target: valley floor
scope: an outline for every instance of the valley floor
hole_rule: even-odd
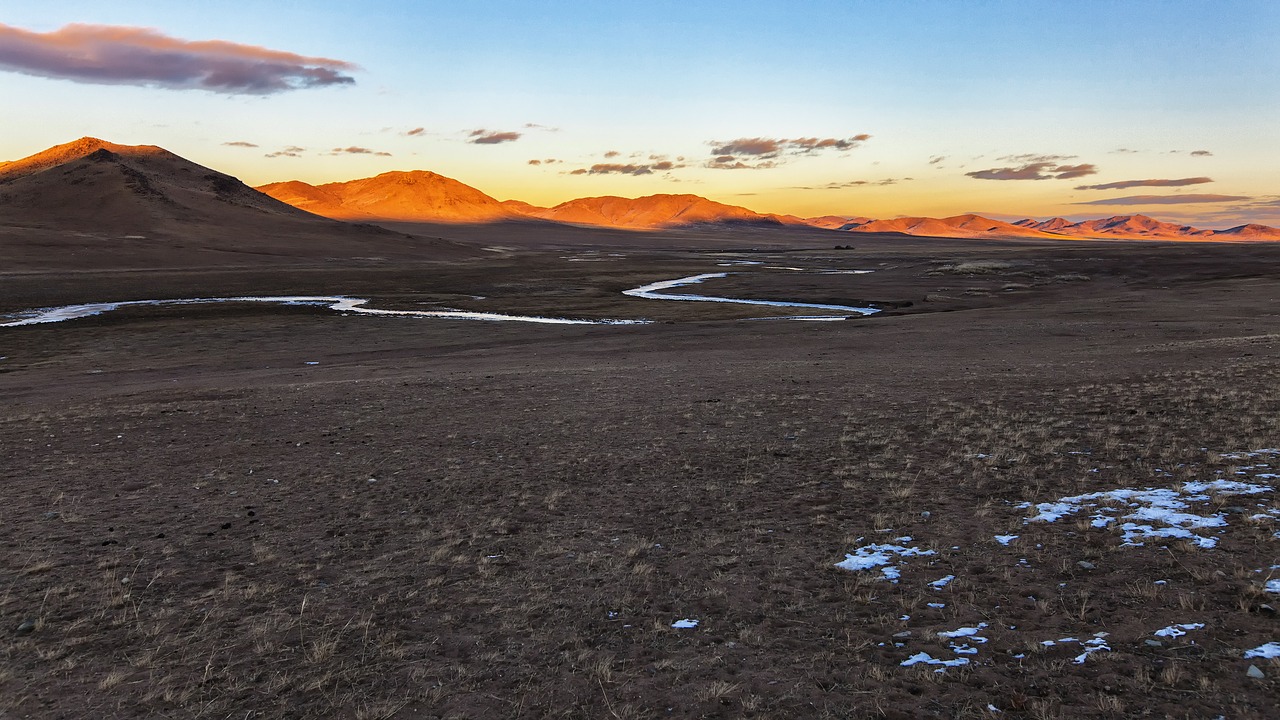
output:
[[[359,295],[387,308],[437,308],[654,320],[645,326],[556,326],[338,314],[322,308],[233,305],[132,308],[61,323],[0,329],[0,472],[6,507],[0,543],[0,717],[1098,717],[1276,717],[1280,660],[1268,658],[1280,637],[1280,246],[865,242],[855,250],[677,252],[624,248],[504,252],[483,260],[328,267],[44,271],[0,276],[0,312],[93,301],[269,294]],[[733,273],[700,290],[718,295],[883,307],[877,316],[822,323],[753,320],[760,307],[626,298],[624,288],[720,270]]]

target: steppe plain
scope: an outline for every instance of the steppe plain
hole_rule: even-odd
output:
[[[1252,244],[949,240],[780,228],[632,233],[503,224],[404,228],[376,254],[320,237],[304,254],[218,255],[193,246],[87,242],[75,254],[46,252],[78,242],[67,234],[6,230],[7,266],[0,273],[0,311],[115,300],[254,295],[353,295],[390,309],[450,308],[584,318],[649,318],[650,325],[564,326],[345,315],[320,307],[234,304],[126,309],[59,323],[0,328],[0,443],[5,504],[0,541],[0,717],[511,717],[1263,718],[1280,716],[1280,660],[1244,655],[1279,640],[1280,514],[1275,491],[1280,457],[1280,245]],[[760,321],[761,307],[633,299],[621,291],[655,281],[725,271],[691,293],[882,307],[881,314],[836,322]],[[1121,531],[1135,521],[1162,537]]]

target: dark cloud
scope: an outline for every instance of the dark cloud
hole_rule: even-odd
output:
[[[1128,196],[1073,203],[1077,205],[1158,205],[1175,204],[1214,203],[1249,200],[1248,196],[1239,196],[1208,194],[1185,194],[1164,196],[1146,195]]]
[[[266,154],[265,157],[271,158],[282,157],[300,157],[303,152],[305,152],[306,148],[295,146],[288,146],[279,151]]]
[[[333,148],[330,154],[337,155],[345,154],[366,155],[370,155],[390,157],[392,155],[387,152],[376,151],[368,148],[356,146],[351,146],[344,148]]]
[[[1207,150],[1195,150],[1190,153],[1191,156],[1196,157],[1208,157],[1213,155],[1213,153]]]
[[[404,132],[403,134],[410,137],[421,136],[426,133],[426,129],[423,127],[417,127]]]
[[[615,150],[611,150],[604,153],[602,157],[609,158],[615,158],[620,156],[622,154],[618,151]]]
[[[522,137],[522,133],[511,131],[489,131],[485,129],[477,129],[469,132],[470,143],[489,145],[515,141]]]
[[[264,95],[299,89],[355,83],[347,73],[357,66],[341,60],[307,56],[221,40],[192,41],[171,37],[152,29],[138,27],[73,24],[42,34],[0,23],[0,70],[85,83],[138,85],[174,89],[200,89],[218,93]]]
[[[1138,187],[1177,187],[1214,182],[1210,177],[1193,177],[1192,178],[1170,179],[1154,179],[1121,181],[1103,184],[1075,186],[1075,190],[1100,190],[1123,189]]]
[[[773,159],[784,153],[803,154],[829,149],[844,151],[856,148],[872,136],[865,134],[860,134],[847,138],[827,138],[805,137],[792,139],[755,137],[751,138],[740,138],[729,142],[713,141],[707,144],[712,145],[712,154],[718,156],[747,156],[768,159]]]
[[[931,156],[928,162],[931,165],[937,165],[947,159],[947,156]]]
[[[971,178],[989,180],[1022,180],[1069,179],[1095,174],[1097,170],[1094,164],[1061,165],[1053,161],[1041,160],[1014,167],[993,168],[965,173]]]
[[[258,145],[250,142],[244,141],[232,141],[230,142],[224,142],[223,145],[232,147],[253,148],[258,148]]]
[[[527,164],[535,166],[557,164],[562,162],[561,160],[553,158],[548,158],[544,159],[530,159]]]

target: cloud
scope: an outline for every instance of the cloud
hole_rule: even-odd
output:
[[[721,155],[708,161],[704,166],[713,169],[733,170],[744,169],[769,169],[777,167],[779,163],[772,160],[762,160],[751,163],[744,162],[732,155]]]
[[[1028,164],[1035,163],[1056,163],[1078,157],[1074,155],[1060,155],[1027,153],[1027,154],[1010,155],[997,158],[998,160],[1016,163]]]
[[[885,186],[894,185],[900,182],[910,181],[914,178],[887,178],[877,181],[859,180],[840,182],[834,182],[819,186],[797,186],[791,189],[808,190],[832,190],[849,189],[858,187],[877,186]]]
[[[225,146],[235,147],[250,148],[258,148],[258,145],[250,142],[244,141],[233,141],[221,143]]]
[[[661,159],[656,162],[646,164],[632,163],[597,163],[588,168],[579,168],[570,172],[571,175],[581,175],[585,174],[594,175],[619,174],[637,176],[653,174],[657,172],[665,172],[686,167],[686,165],[665,159]]]
[[[376,151],[368,148],[356,146],[351,146],[344,148],[333,148],[330,154],[335,155],[347,154],[364,155],[371,155],[389,157],[392,155],[387,152]]]
[[[535,166],[557,164],[564,161],[554,158],[547,158],[545,159],[530,159],[527,164]]]
[[[947,159],[947,156],[938,155],[940,156],[931,156],[928,162],[931,165],[937,165]]]
[[[1140,195],[1101,199],[1092,201],[1072,203],[1078,205],[1155,205],[1205,203],[1214,203],[1249,200],[1249,196],[1239,196],[1208,194],[1185,194],[1164,196],[1150,195]]]
[[[427,133],[425,127],[417,127],[404,132],[403,135],[411,137],[421,136]]]
[[[87,83],[137,85],[181,90],[198,89],[227,94],[265,95],[293,90],[355,83],[346,72],[356,69],[355,64],[335,59],[308,56],[221,40],[191,41],[167,36],[154,29],[124,26],[73,24],[45,33],[34,32],[0,23],[0,69],[30,75]]]
[[[1113,154],[1136,154],[1141,151],[1127,148],[1119,148],[1109,152]]]
[[[1075,190],[1099,190],[1122,189],[1137,187],[1177,187],[1214,182],[1210,177],[1193,177],[1192,178],[1170,179],[1153,179],[1121,181],[1103,184],[1075,186]]]
[[[265,157],[269,158],[286,157],[300,157],[302,153],[306,151],[306,148],[291,145],[286,147],[279,151],[265,154]]]
[[[1004,167],[968,172],[967,176],[977,179],[992,180],[1022,180],[1071,179],[1097,173],[1096,165],[1091,164],[1061,165],[1049,160],[1039,160],[1016,167]],[[1054,156],[1030,156],[1033,157],[1056,157]],[[1025,158],[1029,156],[1014,156],[1020,158]]]
[[[769,159],[775,158],[785,152],[796,154],[804,154],[827,149],[833,149],[843,151],[854,149],[870,138],[869,134],[860,134],[847,138],[828,138],[804,137],[791,139],[758,137],[750,138],[740,138],[729,142],[711,141],[712,154],[718,156],[748,156]]]
[[[1213,153],[1207,150],[1195,150],[1190,153],[1191,156],[1196,157],[1208,157],[1213,155]]]
[[[515,141],[522,137],[522,133],[511,131],[491,131],[484,129],[478,129],[467,132],[471,139],[467,142],[474,144],[492,145]]]
[[[615,158],[620,156],[622,154],[618,151],[615,150],[611,150],[604,153],[602,157],[609,158]]]

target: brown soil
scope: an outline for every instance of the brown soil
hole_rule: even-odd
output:
[[[302,263],[157,271],[92,263],[0,275],[0,311],[87,301],[248,294],[352,294],[396,308],[436,307],[659,321],[645,326],[543,326],[342,315],[320,308],[222,305],[132,309],[56,324],[0,329],[0,440],[5,508],[0,537],[0,717],[1003,717],[1277,717],[1280,660],[1243,659],[1244,650],[1280,640],[1279,596],[1263,591],[1278,559],[1280,521],[1249,517],[1278,504],[1276,493],[1218,497],[1188,512],[1223,513],[1230,526],[1200,531],[1219,541],[1212,549],[1176,539],[1123,547],[1118,529],[1090,527],[1087,515],[1028,525],[1022,504],[1120,488],[1166,488],[1223,477],[1273,485],[1280,456],[1224,457],[1224,453],[1280,447],[1280,246],[979,243],[856,237],[857,249],[730,253],[729,230],[702,252],[643,249],[640,235],[602,234],[599,252],[517,248],[455,263]],[[788,311],[624,298],[622,288],[717,270],[737,273],[688,292],[884,306],[882,315],[830,324],[746,320]],[[899,583],[834,567],[857,547],[902,538],[933,555],[904,558]],[[986,623],[976,655],[958,656],[937,633]],[[437,230],[465,246],[519,248],[525,236]],[[1108,650],[1074,663],[1082,645],[1055,641],[1104,633]],[[901,663],[919,652],[971,664],[948,669]],[[766,267],[873,269],[872,275],[826,275]],[[1206,624],[1175,639],[1152,634],[1179,622]],[[729,258],[761,260],[768,266],[718,266]],[[818,247],[810,233],[796,233],[792,247]]]

